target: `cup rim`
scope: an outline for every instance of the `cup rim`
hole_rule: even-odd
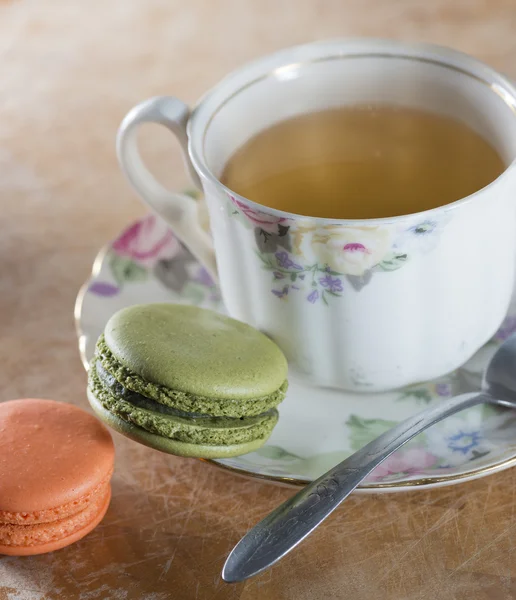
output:
[[[188,152],[195,169],[200,176],[223,190],[227,196],[238,200],[256,211],[291,220],[308,219],[322,225],[338,224],[355,226],[388,224],[397,221],[427,218],[438,213],[451,211],[480,198],[483,193],[506,177],[516,163],[516,157],[505,168],[501,174],[482,188],[453,202],[422,211],[385,217],[358,219],[342,219],[312,216],[284,211],[258,203],[230,189],[211,171],[204,157],[204,136],[213,116],[227,100],[265,77],[274,77],[278,70],[309,63],[352,57],[378,56],[419,60],[449,68],[483,82],[502,99],[516,117],[516,87],[509,79],[481,61],[461,52],[440,45],[402,42],[378,38],[338,38],[290,47],[247,63],[230,73],[201,97],[194,107],[187,125]]]

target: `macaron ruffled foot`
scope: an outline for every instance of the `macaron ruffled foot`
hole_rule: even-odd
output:
[[[223,458],[254,451],[265,443],[278,420],[277,405],[284,399],[287,388],[287,362],[281,350],[266,336],[250,326],[215,312],[191,306],[167,304],[148,304],[129,307],[118,312],[108,321],[103,335],[99,338],[89,372],[88,397],[91,405],[99,417],[116,430],[137,441],[162,451],[178,455],[205,458]]]

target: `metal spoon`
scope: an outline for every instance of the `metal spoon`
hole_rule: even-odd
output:
[[[300,491],[276,509],[245,535],[230,553],[223,568],[222,577],[226,582],[242,581],[263,571],[282,558],[306,537],[343,502],[350,493],[384,460],[419,433],[447,417],[464,409],[483,403],[487,403],[516,409],[516,334],[509,338],[499,347],[489,363],[484,376],[480,392],[464,394],[443,401],[407,419],[365,446]]]

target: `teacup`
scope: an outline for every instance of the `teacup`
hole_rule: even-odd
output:
[[[218,280],[228,314],[263,330],[284,349],[294,373],[305,377],[313,384],[359,391],[382,391],[441,376],[459,367],[491,337],[504,318],[512,295],[516,237],[516,89],[509,80],[475,59],[442,47],[360,39],[328,41],[292,48],[258,60],[229,75],[201,100],[192,112],[178,98],[155,97],[135,107],[124,119],[118,135],[118,154],[122,169],[141,197],[170,224],[175,233]],[[402,107],[415,107],[440,113],[466,123],[491,143],[503,159],[507,169],[484,189],[458,201],[423,213],[369,220],[344,220],[316,218],[282,212],[256,203],[233,192],[218,180],[230,156],[256,133],[288,117],[338,106],[379,102]],[[136,133],[140,124],[161,123],[179,138],[191,177],[203,191],[209,215],[211,235],[200,225],[200,205],[190,197],[168,191],[146,170],[137,150]]]

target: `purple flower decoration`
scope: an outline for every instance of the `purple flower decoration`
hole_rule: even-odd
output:
[[[285,269],[293,269],[302,270],[302,266],[295,263],[289,256],[288,252],[284,251],[280,251],[275,254],[278,266]]]
[[[213,280],[208,272],[204,267],[200,267],[200,268],[193,280],[207,287],[211,287],[215,285],[214,284]]]
[[[440,383],[435,385],[435,391],[438,396],[445,397],[451,396],[452,391],[451,386],[450,384],[446,383]]]
[[[277,296],[278,298],[282,298],[288,295],[289,290],[289,286],[287,285],[281,290],[271,290],[273,294]]]
[[[307,299],[310,303],[315,304],[315,303],[319,298],[319,294],[318,290],[314,290],[308,295]]]
[[[284,279],[285,277],[286,276],[282,273],[278,271],[274,271],[276,272],[273,272],[274,278],[275,280]]]
[[[342,282],[340,279],[333,277],[329,274],[319,279],[319,283],[325,288],[329,291],[334,293],[343,292]]]
[[[96,281],[91,284],[88,289],[89,292],[99,296],[108,297],[114,296],[119,293],[120,289],[118,286],[106,282]]]
[[[504,321],[495,336],[498,341],[504,341],[513,334],[516,330],[516,316],[508,316]]]

